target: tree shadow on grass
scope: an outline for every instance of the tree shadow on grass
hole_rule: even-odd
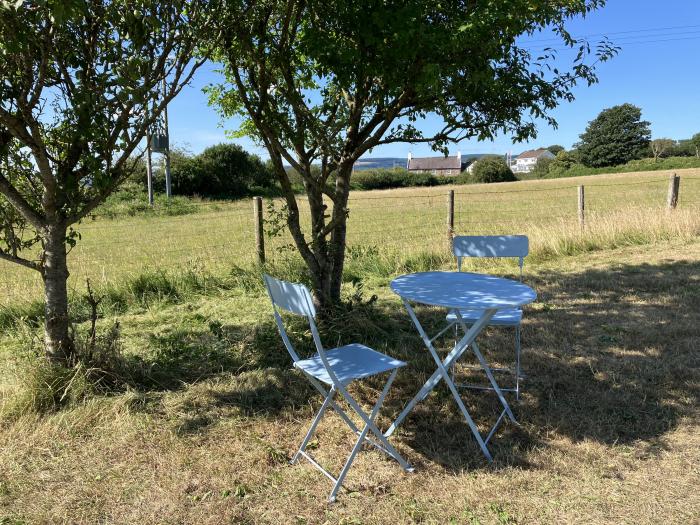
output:
[[[158,333],[147,334],[147,351],[142,354],[125,356],[126,364],[134,388],[151,391],[174,391],[203,380],[227,374],[240,374],[248,371],[274,367],[284,367],[289,361],[287,353],[279,351],[274,322],[262,322],[255,326],[247,326],[225,325],[217,321],[210,321],[185,328],[177,328]]]
[[[602,270],[594,269],[575,274],[543,273],[529,282],[538,292],[538,302],[526,310],[523,326],[523,366],[527,377],[521,403],[512,402],[522,427],[505,424],[489,444],[497,464],[525,465],[526,449],[544,445],[544,435],[558,435],[574,441],[591,440],[608,445],[620,445],[647,442],[650,454],[664,449],[663,435],[675,428],[681,418],[692,415],[700,398],[698,382],[700,319],[700,262],[671,262],[658,265],[622,265]],[[404,439],[420,454],[451,469],[475,468],[486,464],[466,424],[461,421],[454,401],[442,384],[403,424]],[[512,329],[494,328],[479,337],[480,347],[490,362],[507,363],[513,359]],[[469,411],[484,429],[494,421],[499,408],[493,394],[465,391],[463,397]]]
[[[691,415],[700,398],[698,386],[700,307],[700,262],[671,262],[654,265],[623,265],[574,273],[546,272],[527,280],[538,292],[538,302],[526,309],[523,325],[523,367],[527,376],[521,401],[512,405],[522,427],[504,423],[489,445],[498,465],[517,465],[527,469],[528,450],[547,445],[552,435],[576,441],[591,440],[608,445],[647,442],[650,455],[663,448],[665,434],[676,427],[681,418]],[[320,404],[320,397],[297,372],[290,371],[291,361],[270,318],[252,327],[216,325],[206,333],[184,332],[174,339],[153,340],[154,348],[167,349],[158,363],[169,375],[172,387],[206,377],[208,381],[190,386],[178,402],[178,431],[195,433],[224,418],[236,416],[278,418],[303,406]],[[384,429],[435,370],[435,365],[397,299],[355,309],[322,327],[324,340],[330,348],[337,342],[360,342],[408,362],[409,366],[401,370],[387,399],[381,420]],[[487,467],[487,463],[444,384],[440,384],[406,419],[392,439],[409,446],[427,462],[437,462],[452,471]],[[514,353],[512,328],[490,328],[479,339],[482,351],[491,363],[511,364]],[[492,394],[464,391],[463,401],[481,429],[486,431],[496,418],[500,407]],[[353,384],[350,392],[366,406],[372,405],[386,378],[380,377]],[[311,352],[311,342],[303,320],[291,320],[289,331],[301,354]],[[444,310],[418,307],[418,315],[429,334],[438,331],[444,321]],[[209,351],[204,354],[181,350],[190,344]],[[444,349],[453,341],[447,336]]]

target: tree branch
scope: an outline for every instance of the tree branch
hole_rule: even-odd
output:
[[[0,251],[0,260],[3,260],[21,265],[30,269],[35,270],[41,272],[41,267],[39,264],[20,257],[8,254]]]
[[[25,199],[5,177],[0,172],[0,193],[21,213],[23,217],[33,225],[36,229],[40,231],[44,229],[46,225],[44,217],[37,213]]]

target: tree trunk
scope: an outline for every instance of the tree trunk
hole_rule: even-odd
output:
[[[50,361],[61,364],[69,364],[73,354],[73,342],[70,336],[69,327],[67,281],[69,274],[67,266],[66,239],[66,227],[61,225],[51,225],[48,230],[45,240],[44,261],[42,270],[45,292],[45,344],[47,357]]]
[[[337,221],[334,229],[331,235],[329,250],[329,258],[332,262],[330,281],[330,293],[332,302],[340,302],[340,297],[346,249],[347,217],[347,206],[350,188],[350,178],[352,171],[352,164],[347,165],[341,165],[336,178],[336,193],[338,201],[336,202],[333,213],[333,219]]]
[[[283,186],[288,206],[287,224],[297,247],[308,268],[312,283],[315,305],[319,315],[326,316],[340,301],[344,263],[347,220],[347,204],[349,193],[349,180],[353,164],[347,166],[343,165],[339,168],[336,179],[336,200],[330,220],[334,222],[333,229],[327,230],[328,208],[324,201],[322,187],[305,182],[305,188],[310,208],[312,229],[310,239],[302,234],[299,218],[299,213],[294,194],[285,179],[286,172],[278,174]]]

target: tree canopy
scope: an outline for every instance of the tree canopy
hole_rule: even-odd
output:
[[[243,118],[237,134],[250,136],[267,148],[287,201],[289,230],[311,274],[316,299],[321,306],[338,301],[344,261],[349,182],[354,162],[374,147],[395,142],[427,143],[437,150],[445,152],[448,144],[465,138],[490,139],[497,133],[511,134],[518,141],[536,136],[535,117],[556,125],[550,112],[561,100],[573,100],[572,88],[580,81],[591,84],[597,80],[588,55],[594,53],[598,62],[608,60],[616,50],[605,40],[592,51],[588,43],[574,40],[564,27],[571,17],[583,15],[605,4],[598,0],[520,0],[513,2],[431,2],[408,0],[399,2],[347,1],[290,1],[240,2],[231,0],[218,18],[224,41],[216,57],[224,63],[226,82],[211,89],[210,98],[224,116]],[[549,27],[568,45],[580,49],[571,66],[563,71],[553,66],[555,51],[547,50],[535,55],[518,43],[518,37]],[[310,230],[302,230],[299,208],[283,164],[288,163],[303,177],[311,215]],[[425,133],[418,121],[429,114],[436,115],[444,124],[436,132]],[[315,162],[321,170],[311,170]]]
[[[579,158],[584,165],[590,167],[605,167],[623,164],[631,160],[644,157],[648,153],[651,134],[649,122],[641,120],[641,109],[631,104],[627,103],[603,110],[596,118],[589,123],[584,133],[580,135],[580,142],[575,145]]]
[[[650,148],[654,158],[654,161],[657,162],[659,157],[676,146],[676,141],[668,138],[659,138],[650,141]]]
[[[502,157],[496,156],[486,156],[476,161],[475,165],[472,172],[469,177],[470,182],[481,183],[510,182],[517,180],[511,169],[506,163]]]
[[[171,154],[172,192],[176,195],[197,196],[211,198],[236,198],[251,195],[253,191],[268,190],[274,185],[275,179],[271,169],[258,157],[247,152],[237,144],[229,143],[221,143],[209,147],[200,153],[195,155],[182,148],[172,148]],[[154,173],[154,180],[162,186],[164,171],[162,164]]]
[[[206,14],[204,1],[111,0],[102,2],[29,0],[16,2],[0,2],[0,193],[0,258],[40,271],[45,285],[46,313],[46,348],[50,357],[65,361],[73,348],[68,329],[66,243],[75,244],[78,235],[69,228],[93,211],[134,170],[136,148],[167,103],[181,90],[204,60],[193,60]],[[39,243],[39,250],[28,250]]]

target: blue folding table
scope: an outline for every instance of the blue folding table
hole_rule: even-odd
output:
[[[466,421],[486,458],[492,460],[487,444],[506,414],[512,422],[517,423],[508,404],[476,342],[477,335],[487,326],[489,321],[499,310],[519,307],[534,301],[536,297],[534,290],[520,282],[488,275],[463,272],[421,272],[398,277],[391,282],[391,289],[400,296],[409,315],[438,368],[384,434],[389,437],[412,409],[435,388],[441,379],[445,381]],[[470,346],[498,397],[503,409],[498,419],[486,437],[482,438],[481,434],[466,408],[453,381],[447,371],[464,353]],[[445,308],[456,313],[455,319],[448,322],[447,326],[431,338],[426,333],[419,321],[410,302]],[[462,328],[464,335],[455,345],[444,360],[440,359],[432,343],[444,334],[456,323]],[[468,328],[462,318],[461,311],[474,310],[481,312],[479,319]]]

